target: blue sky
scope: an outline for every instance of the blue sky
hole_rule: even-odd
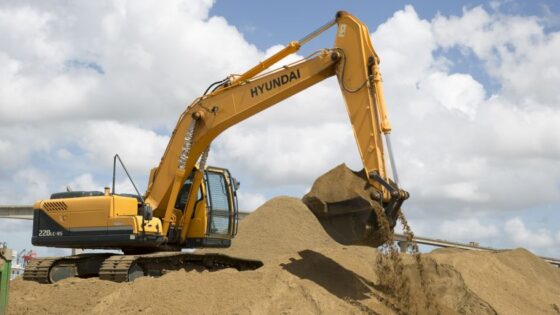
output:
[[[297,40],[324,23],[334,18],[335,13],[339,10],[347,11],[359,17],[373,31],[376,26],[386,21],[396,11],[411,3],[410,1],[387,1],[373,5],[371,1],[260,1],[256,2],[240,1],[223,1],[217,0],[210,13],[226,17],[228,21],[240,29],[249,41],[256,44],[259,48],[264,49],[279,43],[287,43],[292,40]],[[422,18],[432,19],[439,11],[443,14],[460,14],[463,7],[471,7],[486,3],[486,1],[424,1],[414,7]],[[539,6],[534,4],[529,6],[525,3],[519,5],[523,7],[521,12],[535,12]],[[322,44],[318,47],[326,47],[331,44],[332,36],[327,36],[317,40]]]
[[[164,4],[154,1],[125,1],[121,3],[69,3],[62,5],[30,1],[5,1],[0,6],[0,66],[5,70],[0,79],[0,203],[29,204],[69,185],[76,189],[99,189],[110,183],[112,156],[119,152],[141,189],[145,189],[149,169],[157,164],[180,112],[210,84],[232,73],[244,71],[287,43],[299,39],[331,19],[341,8],[356,15],[369,27],[381,64],[390,116],[394,129],[392,137],[401,180],[412,195],[405,208],[417,234],[459,241],[475,241],[495,247],[527,247],[536,252],[549,255],[560,250],[560,212],[560,113],[557,83],[560,78],[559,46],[560,4],[556,1],[423,1],[419,3],[355,1],[239,1],[173,0]],[[252,210],[275,195],[302,196],[318,175],[343,162],[357,170],[361,166],[334,77],[225,132],[213,145],[209,162],[229,168],[242,183],[239,202],[244,210]],[[0,236],[20,247],[28,247],[28,225],[0,220]],[[295,59],[332,44],[333,29],[305,46]],[[120,188],[131,189],[121,177]]]
[[[335,13],[339,10],[347,11],[357,16],[374,31],[377,26],[392,16],[394,12],[401,9],[408,4],[413,4],[416,11],[422,19],[431,19],[438,15],[460,15],[464,9],[482,6],[491,12],[498,5],[501,13],[524,16],[543,16],[560,12],[560,2],[551,0],[547,1],[443,1],[433,0],[416,3],[408,1],[388,1],[378,2],[374,5],[369,1],[325,1],[321,3],[314,1],[260,1],[256,2],[240,1],[224,1],[217,0],[209,13],[226,17],[228,22],[236,26],[251,43],[264,50],[273,45],[282,44],[299,39],[333,18]],[[479,82],[483,82],[492,91],[499,89],[499,83],[488,76],[476,58],[467,58],[459,53],[456,48],[437,52],[455,61],[452,70],[456,72],[467,72],[473,74]],[[303,49],[303,55],[332,44],[332,29],[330,34],[317,38]],[[557,30],[560,26],[560,19],[556,18],[557,22],[549,26],[551,30]]]
[[[373,4],[368,0],[345,1],[260,1],[256,2],[217,0],[211,10],[209,14],[227,17],[228,22],[236,26],[246,37],[249,41],[264,49],[276,44],[298,39],[333,18],[335,13],[339,10],[347,11],[355,15],[368,25],[371,31],[391,17],[395,11],[402,9],[406,4],[412,4],[420,17],[426,19],[431,19],[438,14],[447,15],[460,15],[463,9],[473,8],[481,5],[490,10],[494,5],[499,4],[501,12],[516,15],[528,15],[543,16],[549,11],[559,13],[560,4],[556,1],[446,1],[432,0],[416,2],[406,1],[384,1]],[[332,37],[324,37],[318,40],[322,48],[330,43]]]

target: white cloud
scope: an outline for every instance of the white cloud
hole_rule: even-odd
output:
[[[431,72],[426,79],[421,81],[420,88],[426,91],[426,93],[433,95],[438,105],[450,111],[467,116],[469,119],[474,120],[478,107],[484,99],[485,94],[483,86],[469,75],[463,74],[449,74],[441,72]]]
[[[115,183],[115,192],[119,194],[124,193],[137,195],[133,185],[127,177],[123,176],[123,178]],[[138,189],[141,189],[137,186],[140,184],[136,182],[134,183],[136,184]],[[110,187],[110,184],[107,184],[106,187]],[[143,191],[140,191],[140,194],[143,194]]]
[[[79,143],[82,148],[91,162],[100,165],[111,166],[113,162],[113,156],[118,153],[129,170],[148,172],[153,167],[157,166],[169,140],[169,136],[162,136],[157,134],[153,131],[134,126],[113,121],[97,121],[87,123],[84,129]]]
[[[0,129],[0,202],[19,202],[27,204],[67,185],[101,188],[108,181],[113,154],[119,153],[133,173],[147,176],[150,168],[157,165],[180,112],[210,84],[232,73],[240,73],[281,48],[276,45],[261,52],[224,18],[208,15],[213,1],[173,1],[157,1],[79,2],[60,4],[49,2],[10,2],[0,7]],[[464,10],[460,16],[440,15],[431,20],[421,19],[410,4],[379,26],[372,36],[381,64],[397,162],[402,185],[413,195],[404,206],[419,226],[432,227],[443,221],[440,232],[460,239],[469,230],[483,238],[497,237],[494,225],[482,223],[489,216],[541,205],[560,203],[560,169],[556,163],[560,157],[560,97],[556,89],[560,71],[560,32],[545,32],[540,18],[509,15],[479,7]],[[226,131],[213,145],[210,162],[232,168],[243,183],[239,200],[243,210],[252,209],[272,194],[303,193],[317,175],[344,161],[356,169],[361,164],[336,80],[330,79]],[[499,88],[491,89],[474,73],[455,71],[453,58],[440,53],[455,49],[461,52],[467,62],[483,65],[480,70],[497,82]],[[524,231],[514,220],[508,229]],[[101,170],[106,175],[102,181],[97,174]],[[129,185],[119,176],[119,185]],[[458,225],[468,215],[464,228]]]
[[[356,161],[358,156],[350,125],[346,124],[318,124],[306,127],[297,127],[274,125],[264,128],[238,128],[230,130],[213,148],[216,155],[216,160],[221,164],[235,163],[251,174],[259,174],[254,180],[264,184],[272,185],[297,185],[303,183],[311,183],[313,179],[342,161]]]
[[[419,19],[414,9],[411,5],[407,5],[403,10],[398,11],[384,23],[379,26],[372,36],[372,40],[373,44],[381,58],[381,65],[386,84],[404,86],[414,86],[418,81],[418,79],[424,77],[429,69],[433,60],[432,51],[436,48],[433,34],[431,30],[431,26],[428,21]],[[394,103],[389,101],[390,104]]]
[[[489,198],[488,194],[481,192],[476,182],[470,181],[465,182],[460,182],[450,183],[445,185],[441,187],[442,189],[441,194],[450,198],[461,200],[468,202],[487,201]]]
[[[245,41],[242,34],[222,17],[207,17],[212,1],[185,1],[175,0],[162,5],[155,1],[126,1],[100,5],[74,3],[63,6],[45,3],[28,5],[23,2],[14,2],[0,8],[0,23],[2,46],[0,53],[0,64],[4,70],[0,76],[0,122],[33,122],[46,119],[67,120],[73,118],[98,118],[142,121],[146,125],[171,127],[187,102],[199,95],[208,84],[232,72],[239,72],[261,58],[262,53]]]
[[[50,192],[48,188],[48,184],[50,179],[46,173],[33,167],[27,167],[16,172],[7,179],[2,180],[0,183],[0,204],[22,204],[27,205],[31,204],[35,201],[50,196]]]
[[[33,126],[10,123],[0,124],[0,177],[7,178],[13,174],[18,170],[29,166],[29,160],[33,153],[40,154],[52,147],[52,143],[58,140],[55,135],[57,133],[51,129],[52,125],[45,121],[43,132],[39,132],[39,128]],[[4,172],[8,175],[2,176]]]
[[[408,207],[425,209],[415,213],[455,216],[454,211],[483,212],[507,211],[547,203],[560,201],[558,182],[560,171],[555,165],[560,144],[560,110],[545,103],[535,103],[536,98],[532,98],[532,106],[519,106],[530,101],[512,101],[515,97],[506,86],[493,95],[469,73],[453,73],[448,68],[449,62],[437,53],[441,49],[459,48],[476,55],[483,60],[484,69],[503,83],[507,76],[497,76],[497,69],[513,69],[525,62],[523,58],[511,60],[503,57],[495,51],[510,42],[524,49],[530,38],[551,38],[555,35],[545,35],[534,18],[511,18],[499,13],[490,14],[481,7],[466,9],[460,17],[438,16],[431,21],[421,20],[412,7],[408,6],[378,28],[372,36],[382,60],[381,66],[389,109],[394,131],[395,151],[403,186],[409,189],[412,197],[407,203]],[[549,44],[537,40],[538,48],[556,57],[555,49]],[[522,80],[531,86],[532,94],[541,90],[541,80]],[[533,70],[538,73],[560,65],[560,60]],[[541,187],[530,194],[526,193],[525,187]],[[508,28],[518,31],[508,34]]]
[[[520,218],[514,218],[507,221],[504,229],[508,236],[514,243],[515,245],[528,247],[531,248],[544,248],[552,246],[555,244],[554,238],[550,231],[545,229],[541,229],[534,231],[527,228],[524,223]]]
[[[41,171],[33,168],[29,168],[20,171],[15,174],[14,179],[15,182],[25,187],[25,193],[24,198],[30,197],[30,199],[36,196],[41,196],[48,195],[48,191],[47,186],[48,179],[46,175]]]
[[[78,176],[74,179],[68,184],[68,187],[74,191],[81,191],[79,190],[88,191],[93,191],[95,190],[100,191],[101,189],[100,185],[95,182],[93,178],[92,174],[86,173]]]
[[[433,28],[436,39],[443,48],[458,46],[467,54],[472,52],[479,58],[485,62],[489,74],[497,78],[502,86],[504,94],[512,104],[533,105],[537,103],[553,106],[557,106],[560,100],[557,90],[557,83],[560,78],[560,56],[556,53],[560,48],[560,33],[545,34],[542,20],[535,16],[531,17],[516,16],[497,13],[491,15],[480,6],[464,11],[462,17],[453,17],[437,16],[433,22]],[[468,36],[457,36],[457,34],[468,34]]]
[[[266,198],[262,194],[238,191],[237,195],[239,204],[239,211],[247,212],[251,212],[255,210],[260,206],[266,202]]]
[[[57,150],[56,151],[56,156],[62,160],[69,160],[74,157],[72,153],[68,150],[64,148],[62,148]]]
[[[499,230],[494,224],[484,224],[474,217],[469,219],[447,220],[441,224],[438,235],[452,240],[471,241],[477,241],[499,236]]]

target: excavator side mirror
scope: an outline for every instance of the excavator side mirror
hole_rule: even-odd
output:
[[[233,190],[236,191],[239,189],[240,185],[240,183],[236,178],[232,178]]]

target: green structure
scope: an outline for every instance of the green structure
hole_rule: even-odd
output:
[[[6,312],[8,300],[8,286],[10,278],[11,272],[11,267],[12,251],[5,246],[3,243],[0,247],[0,315],[4,315]]]

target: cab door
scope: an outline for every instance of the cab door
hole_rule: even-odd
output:
[[[238,218],[238,214],[236,192],[236,183],[227,169],[212,167],[207,167],[205,174],[206,192],[206,198],[208,213],[208,221],[207,234],[209,238],[233,238],[237,232]]]

